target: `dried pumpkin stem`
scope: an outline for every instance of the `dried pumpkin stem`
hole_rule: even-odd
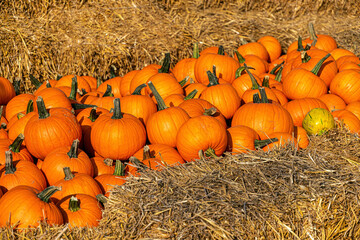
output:
[[[102,79],[99,77],[97,77],[97,83],[96,81],[97,88],[103,83]]]
[[[1,105],[0,108],[0,120],[3,114],[3,107],[5,106]]]
[[[322,66],[322,65],[327,58],[332,54],[329,53],[321,59],[315,66],[311,71],[313,74],[318,75],[319,72]]]
[[[219,111],[214,107],[210,107],[212,108],[206,109],[205,110],[203,114],[204,115],[208,116],[212,116],[217,112]]]
[[[105,195],[101,194],[97,194],[99,195],[96,195],[96,199],[101,203],[104,205],[106,202],[107,204],[108,199]]]
[[[262,87],[265,87],[269,88],[269,76],[267,75],[265,75],[262,83]]]
[[[170,53],[165,53],[165,55],[162,66],[158,71],[160,73],[169,73],[171,60],[170,55]]]
[[[91,122],[95,122],[96,120],[99,116],[96,111],[97,111],[97,107],[93,107],[90,112],[88,119],[90,119]]]
[[[254,142],[255,148],[257,149],[262,148],[266,146],[271,143],[276,142],[279,140],[276,138],[270,138],[272,139],[257,140],[257,138]]]
[[[114,173],[113,175],[118,176],[125,176],[125,166],[120,160],[116,160],[115,164],[115,168]]]
[[[66,154],[71,158],[78,158],[79,149],[79,145],[80,141],[77,139],[76,138],[73,142],[71,147],[68,153]]]
[[[185,100],[193,99],[196,95],[198,93],[198,89],[195,89],[189,93],[184,99]]]
[[[114,102],[114,107],[113,116],[110,118],[115,119],[122,119],[123,117],[122,112],[121,114],[120,100],[119,98],[115,98],[113,102]]]
[[[29,76],[31,82],[35,87],[37,89],[43,84],[35,77],[31,74]]]
[[[245,70],[249,76],[251,80],[252,84],[252,88],[253,90],[258,89],[259,89],[259,85],[256,80],[255,78],[249,70],[248,66],[244,63]]]
[[[45,104],[42,97],[40,95],[36,100],[37,107],[38,109],[39,119],[45,119],[49,117],[50,115],[45,106]]]
[[[158,111],[164,110],[164,109],[168,108],[165,103],[163,99],[160,95],[151,81],[150,82],[149,80],[148,85],[154,96],[157,102],[158,107]]]
[[[114,96],[112,92],[112,86],[108,84],[107,83],[107,87],[105,92],[102,97],[106,97],[109,96],[113,97]]]
[[[305,50],[302,44],[302,39],[300,35],[298,38],[298,46],[297,51],[299,51],[300,52]]]
[[[71,100],[76,100],[76,95],[78,88],[77,76],[75,75],[72,79],[71,90],[70,94],[68,98]]]
[[[76,196],[71,196],[71,197],[69,201],[69,205],[68,209],[72,212],[75,212],[80,210],[80,201],[78,200]]]
[[[301,59],[302,63],[306,63],[310,61],[311,57],[308,55],[306,51],[302,51],[300,55],[301,55]]]
[[[199,47],[197,42],[195,43],[194,44],[193,49],[193,53],[192,57],[196,59],[199,58],[200,54],[199,53]]]
[[[141,95],[141,92],[143,88],[147,86],[145,82],[144,84],[142,84],[137,87],[136,88],[132,94],[130,95]]]
[[[147,145],[145,145],[143,149],[143,160],[147,159],[154,158],[154,156],[151,156],[150,149],[151,148]]]
[[[1,123],[0,128],[1,129],[6,129],[7,128],[7,124],[5,123]]]
[[[37,197],[44,202],[48,203],[50,198],[56,191],[60,191],[61,189],[61,187],[55,186],[50,186],[48,187],[41,192],[37,194]]]
[[[46,80],[46,86],[45,84],[46,88],[51,88],[52,87],[49,80]]]
[[[103,160],[104,164],[108,166],[112,166],[113,164],[113,159],[107,158]]]
[[[5,152],[5,174],[14,174],[16,172],[16,168],[13,163],[13,156],[11,151],[10,150]]]
[[[67,180],[71,180],[75,177],[73,173],[71,172],[70,167],[64,167],[63,170],[65,176],[64,180],[69,181]]]
[[[310,40],[314,40],[313,41],[318,39],[317,35],[316,35],[314,26],[312,22],[309,22],[308,27],[309,34],[310,36]]]
[[[24,140],[24,136],[21,132],[12,143],[9,147],[9,150],[15,153],[19,153],[20,152],[20,148],[22,143]]]

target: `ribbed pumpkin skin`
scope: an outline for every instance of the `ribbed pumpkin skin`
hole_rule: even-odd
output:
[[[96,177],[95,178],[95,179],[99,185],[106,197],[108,197],[110,193],[110,190],[114,188],[114,186],[118,185],[119,186],[123,185],[126,181],[126,177],[124,176],[117,176],[113,174],[103,174]]]
[[[303,99],[298,99],[290,101],[283,106],[290,114],[293,120],[294,124],[294,126],[302,126],[302,122],[307,113],[311,110],[315,108],[323,108],[328,110],[326,104],[321,101],[320,99],[314,98],[301,98]]]
[[[15,226],[18,228],[36,227],[39,226],[39,221],[42,221],[46,219],[46,222],[51,225],[55,224],[59,225],[63,224],[63,218],[61,212],[51,200],[47,203],[38,198],[37,195],[40,191],[32,187],[28,186],[21,185],[14,188],[10,190],[0,198],[0,227],[6,227],[9,219],[9,215],[11,214],[11,225],[12,225],[19,221],[18,225]]]
[[[113,173],[115,169],[115,165],[112,163],[115,162],[111,159],[105,159],[102,157],[97,156],[90,159],[93,161],[94,167],[94,177],[104,174],[111,174]]]
[[[6,105],[14,96],[15,98],[15,90],[11,82],[7,79],[3,77],[0,77],[0,105]]]
[[[319,97],[318,98],[326,104],[329,111],[345,109],[346,105],[346,104],[342,98],[334,94],[332,94],[328,93],[330,94],[325,94]]]
[[[342,124],[352,133],[360,133],[360,120],[356,117],[357,116],[348,110],[344,109],[342,110],[340,110],[331,112],[331,113],[336,121],[337,120],[339,125],[343,125]]]
[[[271,36],[264,36],[257,40],[257,41],[265,47],[269,55],[269,59],[271,63],[272,62],[280,57],[282,49],[281,46],[280,42],[275,38]]]
[[[150,149],[150,154],[156,158],[159,159],[163,160],[167,165],[172,166],[181,164],[185,163],[185,162],[177,150],[174,148],[164,144],[151,144],[149,145],[148,145]],[[135,152],[134,157],[135,157],[141,161],[144,160],[143,157],[143,148]]]
[[[73,212],[69,210],[69,203],[71,196],[62,199],[56,204],[59,208],[63,215],[64,221],[65,223],[69,223],[69,228],[76,227],[95,227],[99,225],[99,222],[102,217],[102,209],[101,205],[96,198],[86,194],[77,194],[73,195],[80,201],[80,210]]]
[[[353,113],[356,117],[360,119],[360,101],[354,101],[356,102],[352,102],[348,104],[345,108],[347,110]]]
[[[316,98],[327,93],[327,87],[325,82],[317,76],[309,71],[301,68],[297,68],[290,71],[288,75],[283,79],[283,91],[287,98],[291,99],[310,98]]]
[[[125,113],[131,114],[136,117],[145,125],[151,115],[157,112],[157,107],[153,100],[148,96],[140,95],[128,95],[120,99],[121,110]]]
[[[260,43],[256,42],[249,42],[249,43],[239,46],[237,50],[242,56],[250,55],[252,54],[257,56],[261,58],[266,61],[269,61],[269,54],[265,47]]]
[[[29,151],[25,147],[21,146],[19,152],[12,152],[13,157],[13,161],[22,160],[33,162],[33,159]],[[0,165],[4,165],[5,163],[6,158],[5,155],[5,151],[7,151],[9,150],[9,146],[13,143],[14,140],[10,139],[0,139]]]
[[[40,96],[42,97],[45,103],[46,109],[55,108],[61,108],[59,107],[65,108],[71,111],[72,110],[72,106],[70,101],[63,91],[57,88],[45,88],[37,93],[35,96],[36,99],[39,95]],[[34,104],[34,111],[37,111],[37,104]]]
[[[344,100],[346,104],[348,104],[355,101],[360,101],[360,72],[359,72],[355,70],[345,70],[340,72],[335,76],[330,85],[330,92],[339,96]]]
[[[44,159],[50,152],[59,147],[66,146],[71,146],[73,141],[77,139],[81,140],[82,136],[81,126],[80,125],[70,110],[63,108],[54,108],[49,110],[50,116],[44,119],[39,119],[38,113],[30,119],[25,127],[24,133],[26,146],[29,151],[33,156],[37,158]]]
[[[231,83],[235,80],[235,75],[236,71],[240,66],[239,62],[233,58],[225,55],[215,54],[210,53],[206,54],[200,56],[197,60],[195,64],[195,77],[197,81],[206,85],[209,84],[209,80],[208,76],[206,72],[208,71],[212,71],[215,64],[216,68],[216,76],[223,79],[225,81]]]
[[[160,95],[163,99],[172,94],[183,94],[184,92],[181,86],[175,78],[171,74],[165,73],[158,73],[149,78],[148,82],[151,81]],[[154,96],[149,87],[145,87],[147,88],[147,92],[149,92],[150,98],[151,96],[153,100],[156,104],[156,100]]]
[[[119,76],[110,79],[102,83],[97,89],[97,91],[102,92],[106,92],[107,86],[108,85],[112,86],[112,92],[114,96],[114,97],[119,98],[121,97],[121,83],[123,78]]]
[[[205,151],[210,148],[214,150],[216,155],[219,156],[226,150],[227,144],[227,136],[226,129],[219,121],[212,117],[203,115],[196,117],[192,118],[182,125],[178,132],[177,137],[177,146],[178,151],[185,161],[189,162],[199,158],[198,155],[199,150]]]
[[[194,74],[195,64],[197,59],[195,58],[186,58],[177,62],[173,69],[172,68],[172,72],[175,78],[179,81],[183,80],[184,78],[188,76],[190,78],[188,79],[193,79],[196,83],[195,72]]]
[[[297,147],[297,141],[295,137],[291,134],[287,132],[274,132],[270,134],[269,135],[268,137],[269,139],[273,138],[277,138],[279,140],[269,144],[262,148],[265,151],[269,151],[273,149],[281,147],[284,148],[289,144],[294,144],[295,147]]]
[[[72,82],[72,78],[73,78],[76,76],[72,74],[71,75],[67,75],[62,77],[62,78],[57,81],[56,86],[56,87],[65,86],[71,87]],[[90,92],[91,90],[91,88],[89,84],[85,79],[80,76],[76,75],[77,80],[78,84],[78,90],[85,89],[86,92]]]
[[[148,139],[153,144],[157,143],[161,144],[165,144],[171,147],[176,147],[176,135],[180,127],[190,118],[186,111],[179,107],[170,107],[152,114],[149,118],[146,126]]]
[[[309,138],[306,131],[303,127],[295,126],[294,129],[294,136],[296,137],[298,144],[299,148],[305,149],[309,144]]]
[[[149,78],[158,73],[158,72],[161,67],[161,65],[155,64],[150,64],[139,71],[134,75],[131,81],[130,86],[130,93],[133,93],[138,86],[140,86],[140,85],[148,82]],[[145,89],[142,89],[141,93],[144,94],[145,94]]]
[[[37,167],[33,162],[23,160],[15,161],[13,163],[16,169],[16,171],[12,174],[5,174],[5,166],[1,166],[0,171],[0,188],[4,193],[13,188],[19,185],[24,185],[33,187],[41,191],[47,187],[47,183],[44,175]]]
[[[230,151],[234,155],[238,153],[248,152],[250,150],[255,150],[255,140],[259,140],[260,138],[256,131],[249,127],[241,125],[237,125],[227,129],[228,143],[227,147],[227,151]]]
[[[269,134],[273,132],[287,132],[291,134],[293,131],[294,126],[293,121],[289,112],[280,105],[276,103],[247,103],[239,108],[235,113],[232,120],[231,126],[242,125],[248,126],[256,131],[259,135],[261,139],[266,139]]]
[[[133,78],[140,70],[132,70],[124,75],[120,85],[120,92],[122,97],[133,94],[130,91],[130,85]]]
[[[105,158],[117,159],[122,160],[126,160],[134,154],[138,150],[144,146],[146,141],[146,132],[144,127],[140,120],[132,115],[128,114],[123,114],[123,118],[119,119],[112,119],[113,114],[109,113],[101,116],[96,120],[92,127],[91,134],[91,143],[95,151],[101,156]]]
[[[25,127],[27,123],[31,118],[33,116],[37,114],[38,113],[32,112],[30,112],[21,118],[16,121],[10,126],[8,126],[8,131],[9,139],[15,139],[20,133],[24,134]],[[22,144],[25,146],[25,140]]]
[[[5,112],[2,112],[4,113],[8,121],[9,120],[14,116],[21,112],[27,111],[26,110],[29,100],[33,100],[34,104],[35,102],[35,96],[32,94],[23,93],[16,96],[9,101],[6,108]]]

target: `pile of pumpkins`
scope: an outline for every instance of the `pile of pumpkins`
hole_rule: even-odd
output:
[[[72,226],[96,226],[101,218],[102,205],[113,186],[124,184],[128,176],[140,177],[143,170],[159,170],[201,158],[220,157],[226,152],[236,154],[251,151],[270,151],[277,147],[306,148],[309,143],[308,135],[321,134],[339,125],[356,134],[360,132],[360,58],[350,51],[339,47],[330,35],[315,34],[313,24],[309,24],[309,38],[295,40],[283,55],[280,42],[272,36],[261,37],[257,42],[250,42],[242,45],[231,55],[221,46],[208,47],[199,52],[198,45],[194,44],[193,56],[179,61],[171,66],[170,55],[166,54],[161,64],[151,64],[141,69],[129,72],[123,76],[116,76],[103,82],[91,76],[68,75],[55,80],[48,80],[42,83],[31,77],[37,89],[34,93],[22,93],[17,95],[9,80],[0,77],[0,114],[1,118],[0,139],[0,227],[11,226],[17,228],[36,227],[41,220],[53,225],[68,223]]]

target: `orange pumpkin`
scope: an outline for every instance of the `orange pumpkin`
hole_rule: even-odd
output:
[[[115,167],[114,171],[110,174],[104,174],[98,175],[95,179],[99,185],[106,197],[108,197],[110,193],[110,190],[114,188],[114,186],[118,185],[118,186],[122,185],[126,182],[125,171],[125,167],[123,163],[119,160],[116,160]]]
[[[11,99],[15,97],[15,91],[14,87],[11,82],[7,79],[3,77],[0,77],[0,105],[6,105]]]
[[[344,100],[346,104],[348,104],[355,101],[360,101],[360,72],[359,72],[355,70],[345,70],[340,72],[339,72],[334,78],[331,83],[330,88],[330,92],[339,96]]]
[[[267,36],[264,36],[257,40],[257,42],[258,42],[264,46],[268,53],[270,62],[272,62],[280,57],[282,50],[279,40],[272,36]]]

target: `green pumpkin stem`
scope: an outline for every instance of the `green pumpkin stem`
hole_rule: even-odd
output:
[[[196,95],[198,93],[198,89],[195,89],[191,92],[186,96],[185,96],[184,100],[186,101],[187,100],[193,99]]]
[[[88,120],[89,118],[91,122],[95,122],[96,120],[99,116],[96,111],[97,111],[97,107],[93,107],[90,112],[89,115]]]
[[[315,29],[313,23],[309,22],[308,27],[309,34],[310,36],[310,40],[317,41],[318,38],[315,32]],[[312,45],[313,46],[316,44]]]
[[[78,110],[88,108],[98,107],[95,105],[89,104],[85,104],[74,102],[75,103],[71,103],[72,107],[74,110]]]
[[[235,49],[235,53],[237,57],[240,64],[244,63],[245,62],[245,58],[236,50]]]
[[[96,78],[97,80],[96,84],[97,88],[103,83],[103,82],[101,78],[102,77],[98,77]]]
[[[33,104],[34,104],[32,99],[30,99],[27,105],[26,110],[26,114],[31,113],[29,112],[33,112],[34,108],[33,110]],[[1,113],[0,116],[1,118]]]
[[[266,146],[271,143],[276,142],[279,140],[276,138],[270,138],[272,139],[257,140],[257,138],[254,142],[255,144],[255,148],[257,149],[262,148]]]
[[[7,124],[5,123],[1,123],[0,125],[0,129],[6,129],[7,128]]]
[[[217,158],[219,157],[215,154],[215,150],[213,148],[209,147],[205,152],[205,156],[213,158]]]
[[[107,87],[105,92],[102,97],[107,97],[108,96],[113,97],[114,96],[112,92],[112,86],[108,84],[107,83]]]
[[[276,81],[281,82],[283,67],[284,66],[282,66],[277,73],[275,77],[275,79]]]
[[[11,151],[9,150],[10,151],[5,151],[5,174],[14,174],[16,172],[16,168],[13,163],[13,156]]]
[[[276,74],[277,71],[281,69],[279,68],[282,68],[284,64],[285,61],[281,62],[283,63],[277,64],[276,65],[270,72],[270,74]]]
[[[44,202],[48,203],[50,198],[56,191],[60,191],[61,189],[61,187],[55,186],[50,186],[46,188],[41,192],[37,194],[37,197]]]
[[[35,87],[37,89],[43,84],[35,77],[31,74],[29,76],[31,82]]]
[[[203,115],[210,116],[214,116],[217,112],[218,110],[214,107],[210,107],[212,108],[207,109],[206,108],[203,114]]]
[[[78,158],[79,149],[79,145],[80,141],[77,139],[76,138],[73,142],[71,147],[68,153],[66,154],[71,158]]]
[[[76,95],[78,88],[78,84],[76,74],[72,79],[71,90],[70,94],[68,98],[71,100],[76,100]]]
[[[258,93],[255,93],[253,96],[253,103],[261,103],[261,101],[260,97]]]
[[[144,84],[142,84],[137,87],[136,88],[132,94],[130,95],[141,95],[141,92],[143,88],[147,86],[145,82]]]
[[[269,103],[269,101],[266,94],[265,88],[261,87],[259,87],[259,90],[261,98],[261,103]]]
[[[297,51],[299,51],[300,52],[305,50],[302,44],[302,39],[300,35],[298,38],[298,46]]]
[[[45,84],[46,88],[51,88],[52,87],[49,80],[46,80],[46,86]]]
[[[49,117],[50,115],[45,106],[45,104],[42,97],[41,96],[38,96],[37,100],[36,98],[36,102],[38,110],[39,119],[45,119]]]
[[[250,77],[252,84],[252,88],[250,89],[256,90],[254,89],[259,89],[259,85],[255,78],[249,70],[248,66],[244,63],[245,70]]]
[[[101,203],[104,205],[106,202],[107,204],[108,199],[105,195],[101,194],[97,194],[99,195],[96,195],[96,199]]]
[[[111,65],[110,68],[110,79],[113,78],[117,77],[116,76],[115,72],[116,68],[114,65]]]
[[[180,87],[184,87],[187,82],[188,81],[190,77],[188,76],[187,75],[184,79],[179,82],[179,84],[182,86]]]
[[[64,180],[69,181],[67,180],[71,180],[76,176],[71,172],[70,167],[65,167],[63,168],[64,176],[65,174]]]
[[[21,94],[21,86],[20,88],[21,80],[19,78],[15,78],[13,81],[12,85],[13,85],[15,92],[16,97],[17,95]]]
[[[311,57],[308,55],[306,51],[302,51],[301,54],[301,59],[302,63],[308,63],[306,62],[310,61]]]
[[[162,66],[158,71],[160,73],[169,73],[171,60],[170,55],[170,53],[165,53],[165,55]]]
[[[193,51],[193,56],[192,57],[196,59],[199,58],[200,54],[199,53],[199,47],[197,41],[195,44],[194,42]]]
[[[160,95],[151,81],[150,82],[149,80],[148,85],[154,96],[157,102],[158,107],[158,111],[164,110],[164,109],[168,108],[165,103],[163,99]]]
[[[221,45],[218,47],[218,53],[217,54],[221,55],[225,55],[224,47]]]
[[[25,114],[20,112],[21,113],[19,113],[16,115],[18,120],[19,119],[20,119],[25,116]]]
[[[118,176],[125,176],[125,165],[120,161],[122,160],[116,160],[115,164],[115,168],[114,173],[113,175]]]
[[[80,210],[80,201],[78,200],[76,196],[71,196],[71,197],[69,201],[69,205],[68,209],[72,212],[75,212]]]
[[[21,145],[24,140],[24,136],[21,132],[12,143],[9,147],[9,150],[15,153],[19,153],[20,151]]]
[[[119,98],[115,98],[113,102],[114,102],[114,107],[113,116],[110,118],[115,119],[121,119],[123,118],[123,114],[121,113],[120,100]]]
[[[321,59],[315,66],[311,71],[313,74],[318,75],[319,72],[322,66],[322,65],[327,58],[332,54],[329,53]]]
[[[62,75],[57,74],[56,80],[58,81],[59,80],[62,78]]]
[[[209,84],[206,86],[209,87],[214,86],[219,84],[218,79],[215,74],[208,70],[206,73],[207,73],[209,80]]]
[[[3,110],[4,106],[2,104],[0,107],[0,120],[3,114]]]
[[[265,75],[262,83],[262,87],[265,87],[270,88],[269,83],[269,79],[270,79],[268,75]]]

